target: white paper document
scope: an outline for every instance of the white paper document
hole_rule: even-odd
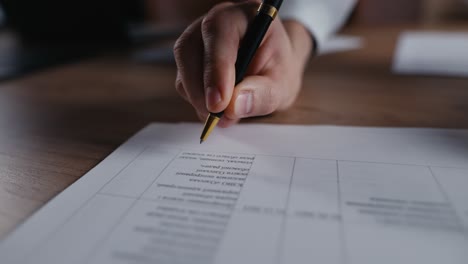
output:
[[[100,164],[42,208],[0,243],[0,260],[2,264],[29,263],[39,264],[126,263],[228,264],[250,263],[261,264],[284,263],[377,264],[414,263],[435,264],[468,264],[468,131],[458,130],[358,128],[352,127],[240,125],[227,129],[217,129],[208,141],[201,146],[198,141],[201,124],[151,124],[125,143]]]
[[[406,32],[400,36],[395,55],[393,68],[396,73],[407,74],[436,75],[462,77],[468,77],[468,32],[411,32]]]

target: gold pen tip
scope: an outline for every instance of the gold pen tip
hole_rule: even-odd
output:
[[[207,139],[217,124],[219,122],[220,118],[212,114],[210,114],[207,119],[200,138],[201,139],[200,144],[207,140]]]

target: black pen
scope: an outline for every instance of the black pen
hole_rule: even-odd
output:
[[[235,85],[238,85],[244,78],[247,70],[257,50],[264,38],[271,24],[276,17],[283,1],[284,0],[264,0],[260,5],[256,16],[250,24],[238,51],[236,65],[235,63],[236,76]],[[223,111],[219,113],[210,113],[206,121],[200,140],[200,144],[206,140],[218,123],[224,113]]]

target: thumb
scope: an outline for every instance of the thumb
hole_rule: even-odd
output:
[[[248,76],[235,88],[231,102],[225,112],[225,115],[230,119],[239,119],[248,117],[268,115],[272,113],[280,107],[281,98],[282,94],[287,95],[272,79],[266,76]]]

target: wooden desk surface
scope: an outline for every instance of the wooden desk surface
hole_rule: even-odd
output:
[[[175,67],[170,65],[157,65],[139,64],[124,56],[108,56],[49,70],[20,79],[0,84],[0,239],[44,204],[95,166],[129,137],[151,122],[177,122],[198,121],[189,105],[179,98],[174,89]],[[266,117],[253,119],[245,122],[293,124],[324,124],[366,126],[461,128],[468,128],[468,79],[398,76],[392,74],[390,68],[395,43],[399,32],[409,27],[355,28],[347,32],[365,37],[366,49],[322,57],[313,60],[307,72],[302,93],[292,109]]]

